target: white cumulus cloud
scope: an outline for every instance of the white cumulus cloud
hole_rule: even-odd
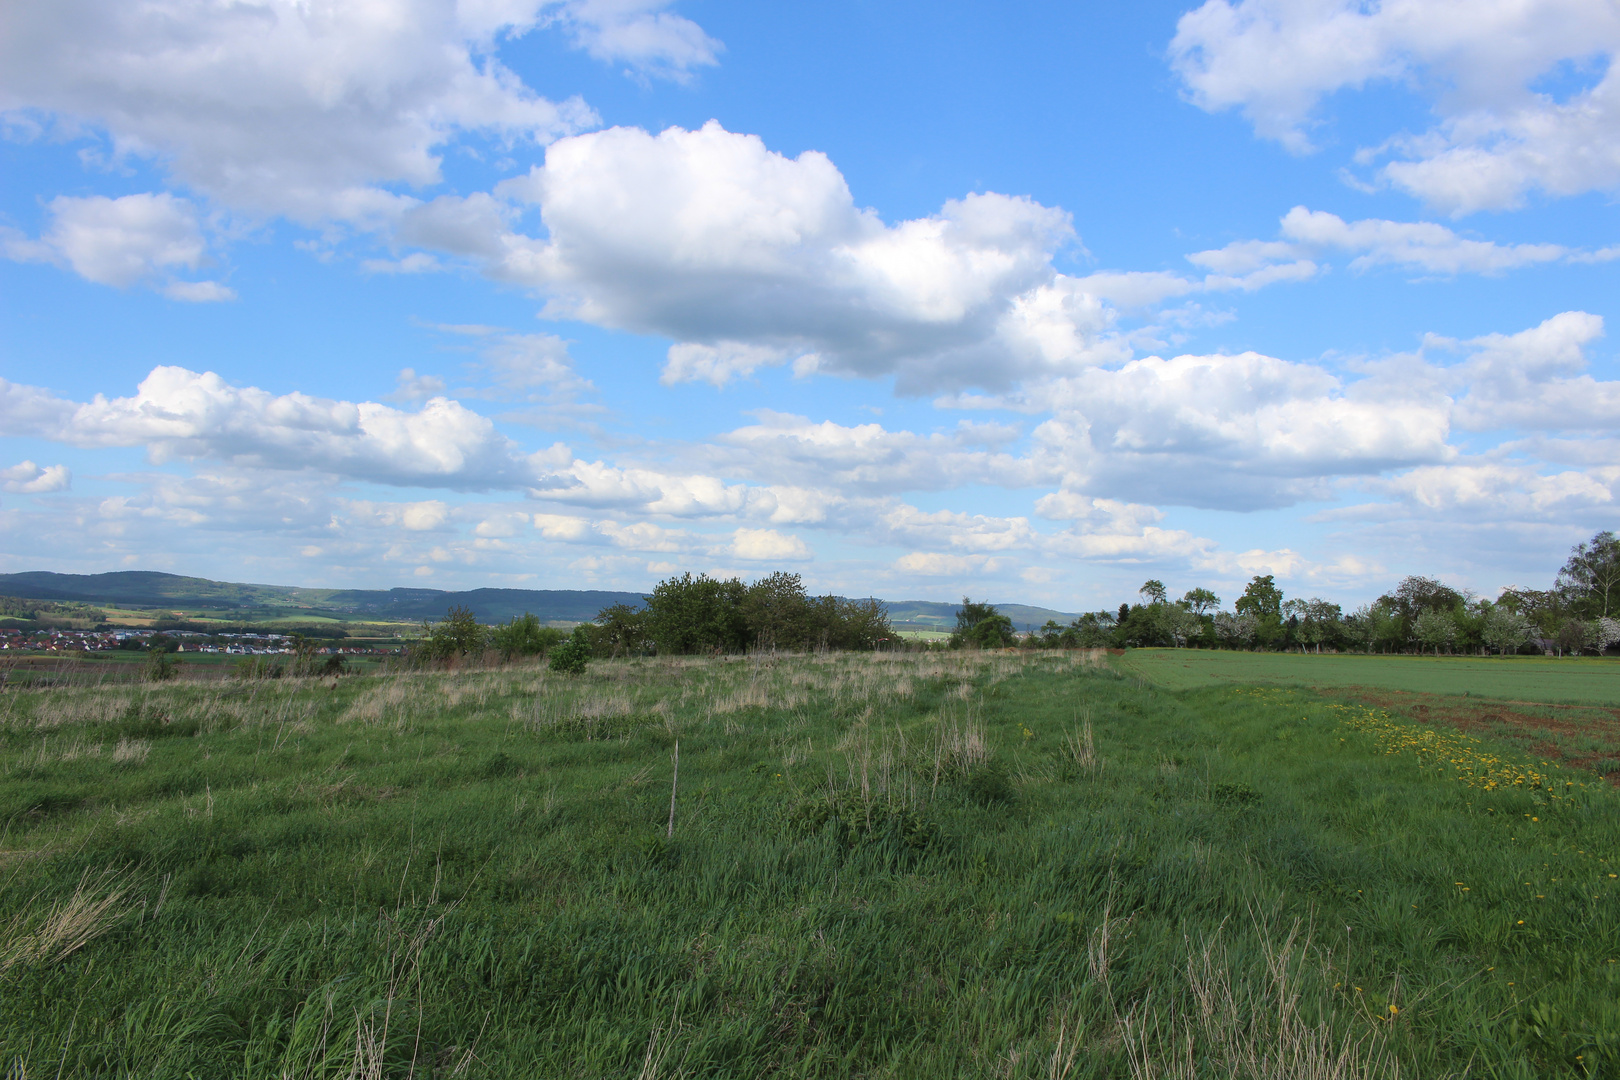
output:
[[[0,111],[104,131],[117,154],[154,157],[180,182],[233,209],[313,221],[373,221],[391,216],[412,201],[386,186],[437,184],[443,148],[465,133],[541,143],[594,123],[594,114],[577,98],[557,104],[536,94],[494,56],[495,38],[535,27],[552,6],[539,0],[372,0],[366,3],[304,3],[299,0],[217,3],[212,0],[60,0],[52,3],[0,5]]]
[[[739,528],[735,532],[726,553],[737,558],[757,562],[792,562],[807,561],[813,557],[809,548],[800,537],[770,529]]]
[[[1606,0],[1524,0],[1512,3],[1446,3],[1433,0],[1234,0],[1210,0],[1181,18],[1169,52],[1193,102],[1208,110],[1240,108],[1262,136],[1277,139],[1298,152],[1311,149],[1310,129],[1319,103],[1331,94],[1385,81],[1410,87],[1429,98],[1440,122],[1420,135],[1393,137],[1380,151],[1398,155],[1381,170],[1385,180],[1454,213],[1515,207],[1533,190],[1557,196],[1620,188],[1620,71],[1613,62],[1620,49],[1620,8]],[[1537,86],[1543,76],[1570,71],[1586,76],[1576,91],[1561,98]]]
[[[1333,252],[1351,254],[1350,269],[1362,272],[1383,265],[1421,272],[1452,275],[1463,273],[1494,275],[1513,269],[1562,261],[1604,261],[1616,255],[1607,249],[1588,253],[1553,244],[1503,244],[1464,237],[1448,227],[1433,222],[1399,222],[1382,219],[1366,219],[1348,222],[1334,214],[1296,206],[1280,220],[1281,239],[1273,241],[1250,240],[1233,242],[1226,247],[1189,254],[1188,260],[1219,275],[1244,275],[1243,280],[1254,281],[1270,270],[1293,276],[1299,267]]]
[[[77,197],[57,196],[47,206],[51,220],[41,237],[34,241],[13,233],[0,238],[7,256],[18,261],[46,261],[66,265],[88,281],[123,288],[144,282],[153,284],[171,298],[195,303],[232,299],[235,293],[217,281],[175,281],[171,275],[179,269],[194,271],[205,261],[206,244],[193,203],[166,193],[144,193],[112,198],[101,196]]]
[[[569,30],[576,44],[592,56],[605,62],[625,64],[635,73],[685,81],[693,68],[715,65],[724,46],[691,21],[668,10],[672,0],[570,0],[549,6],[550,18]]]
[[[907,388],[963,384],[1009,385],[1032,371],[1071,370],[1097,359],[1089,354],[1110,320],[1098,299],[1051,267],[1052,253],[1074,237],[1066,214],[1026,199],[987,192],[949,201],[933,216],[889,224],[855,204],[842,175],[825,155],[811,150],[791,159],[712,121],[696,131],[617,128],[558,140],[547,149],[545,165],[496,189],[501,198],[538,205],[548,236],[535,238],[505,230],[508,216],[479,200],[448,201],[435,213],[450,225],[415,237],[480,262],[495,276],[529,285],[548,296],[547,315],[674,339],[664,379],[724,382],[793,358],[801,369],[868,376],[896,375]]]
[[[313,470],[386,483],[467,489],[514,488],[533,480],[554,454],[550,451],[526,456],[487,419],[446,398],[432,398],[414,413],[371,402],[347,402],[294,393],[278,396],[257,388],[233,386],[217,375],[167,366],[153,369],[132,397],[95,399],[82,405],[57,398],[45,391],[0,380],[0,421],[10,433],[35,435],[81,446],[144,446],[153,460],[208,459],[261,468]]]
[[[1322,493],[1321,480],[1336,475],[1373,474],[1389,469],[1449,458],[1450,401],[1438,394],[1416,394],[1367,382],[1348,385],[1321,367],[1249,353],[1234,355],[1146,357],[1113,369],[1095,369],[1054,382],[1042,392],[1054,415],[1034,430],[1035,458],[1051,473],[1065,477],[1065,487],[1105,496],[1136,495],[1183,504],[1239,508],[1284,504]]]
[[[1520,333],[1485,335],[1459,344],[1473,355],[1447,373],[1464,387],[1456,408],[1458,425],[1471,430],[1511,429],[1553,431],[1620,430],[1620,382],[1598,380],[1585,372],[1587,348],[1604,334],[1603,318],[1584,312],[1564,312]],[[1443,344],[1443,339],[1431,339],[1434,344]]]
[[[26,460],[17,465],[0,469],[0,490],[16,494],[41,494],[67,490],[71,485],[71,471],[61,464],[42,467],[30,460]]]

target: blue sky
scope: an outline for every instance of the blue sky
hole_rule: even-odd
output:
[[[298,585],[643,589],[680,568],[749,576],[790,568],[816,589],[902,598],[977,595],[1075,610],[1116,604],[1149,577],[1234,598],[1249,575],[1272,572],[1288,592],[1357,603],[1418,572],[1482,592],[1548,582],[1572,543],[1618,523],[1620,384],[1609,326],[1619,290],[1620,15],[1606,0],[1525,0],[1511,4],[1246,0],[1125,5],[838,3],[805,6],[645,0],[376,0],[360,3],[75,0],[0,12],[0,568],[94,572],[128,567]]]

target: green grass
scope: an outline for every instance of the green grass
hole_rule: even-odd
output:
[[[1359,687],[1534,702],[1620,705],[1620,662],[1612,658],[1456,657],[1310,654],[1180,649],[1133,649],[1117,662],[1125,670],[1166,689],[1182,690],[1215,685],[1265,684],[1328,688]]]
[[[99,650],[94,652],[61,654],[17,652],[5,658],[3,670],[10,685],[26,686],[38,681],[48,681],[55,685],[97,686],[102,684],[143,680],[151,658],[146,651],[120,650]],[[252,657],[241,654],[188,652],[170,655],[182,673],[205,678],[223,678]],[[373,674],[386,667],[394,658],[387,653],[369,654],[344,654],[345,669],[355,674]],[[257,659],[287,668],[294,658],[286,654],[258,654]],[[386,641],[378,647],[391,648],[395,643]]]
[[[901,654],[742,661],[596,663],[578,680],[530,669],[352,678],[332,687],[291,681],[11,691],[0,697],[0,1062],[8,1076],[1173,1077],[1189,1040],[1203,1076],[1315,1076],[1613,1076],[1620,1067],[1620,804],[1598,787],[1485,791],[1347,721],[1346,707],[1303,690],[1211,687],[1172,693],[1064,655]],[[667,837],[676,742],[680,753],[673,837]]]

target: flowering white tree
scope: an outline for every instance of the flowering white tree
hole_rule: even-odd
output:
[[[1180,604],[1159,605],[1158,621],[1161,628],[1172,640],[1177,648],[1184,647],[1188,641],[1202,633],[1204,624],[1197,614]]]
[[[1620,642],[1620,620],[1604,617],[1597,620],[1594,646],[1600,653],[1615,644]]]
[[[1419,613],[1413,624],[1414,637],[1423,645],[1434,648],[1437,656],[1443,646],[1449,650],[1457,635],[1457,624],[1449,611],[1430,609]]]
[[[1530,638],[1532,629],[1527,618],[1505,606],[1497,605],[1486,614],[1481,633],[1484,644],[1504,655],[1509,650],[1516,650]]]
[[[1215,628],[1217,635],[1228,647],[1235,648],[1253,643],[1258,627],[1258,619],[1252,614],[1234,614],[1226,612],[1218,612],[1214,617]]]

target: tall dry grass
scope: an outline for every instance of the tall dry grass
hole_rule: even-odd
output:
[[[134,887],[134,880],[128,872],[108,868],[93,876],[86,870],[72,894],[66,899],[39,909],[33,901],[23,906],[0,934],[0,977],[20,965],[60,962],[110,930],[136,909],[126,901]]]

